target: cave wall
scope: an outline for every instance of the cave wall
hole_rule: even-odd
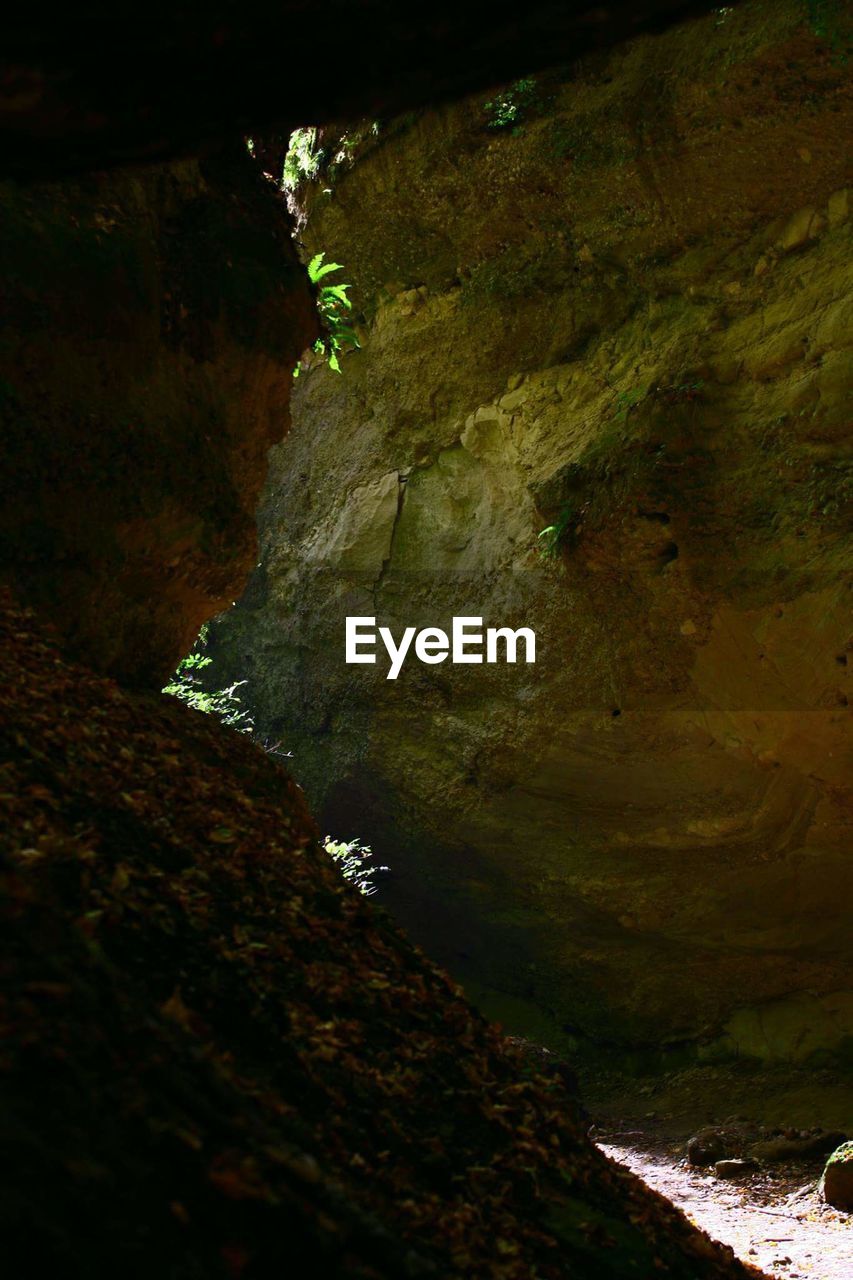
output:
[[[521,8],[515,0],[433,0],[428,4],[401,6],[397,0],[249,0],[212,6],[204,0],[172,0],[167,9],[130,9],[100,0],[89,0],[84,12],[54,5],[47,20],[35,22],[27,9],[7,6],[0,19],[0,175],[40,177],[132,162],[148,162],[203,152],[225,137],[276,129],[285,142],[291,130],[309,120],[320,122],[357,114],[390,116],[426,102],[434,103],[592,49],[608,47],[641,31],[658,29],[712,7],[713,0],[612,0],[606,5],[590,5],[587,0],[530,0]]]
[[[261,562],[242,601],[213,628],[216,678],[246,678],[262,734],[294,751],[293,769],[325,827],[372,841],[392,870],[384,902],[491,1014],[544,1040],[640,1061],[736,1053],[786,1061],[845,1051],[853,1032],[846,677],[849,640],[848,446],[850,411],[849,73],[791,3],[742,5],[542,76],[515,129],[492,130],[483,97],[390,124],[347,167],[301,192],[304,246],[344,264],[362,320],[363,350],[346,357],[342,376],[314,366],[296,384],[293,433],[276,450],[261,513]],[[448,626],[453,614],[482,615],[486,625],[534,626],[539,640],[536,666],[428,667],[411,660],[393,683],[384,668],[344,665],[344,617],[374,614],[382,625]],[[543,558],[538,533],[565,515],[565,536],[554,559]]]
[[[160,685],[193,640],[203,620],[234,601],[256,559],[255,509],[264,478],[268,448],[286,431],[293,363],[318,330],[313,300],[292,243],[290,218],[279,194],[262,181],[240,142],[206,159],[89,175],[72,183],[3,184],[0,195],[0,573],[59,627],[73,653],[127,683]]]

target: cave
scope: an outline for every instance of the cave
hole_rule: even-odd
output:
[[[315,1279],[793,1276],[837,1280],[848,1273],[853,1181],[853,987],[850,718],[851,118],[850,13],[834,0],[748,0],[726,7],[684,2],[395,5],[384,0],[160,7],[123,13],[96,1],[37,25],[29,14],[4,14],[0,116],[0,628],[1,1126],[5,1248],[18,1276]]]

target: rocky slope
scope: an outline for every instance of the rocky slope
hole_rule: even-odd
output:
[[[237,734],[167,697],[129,693],[63,658],[54,641],[3,592],[0,596],[0,1016],[0,1134],[3,1144],[1,1218],[5,1254],[22,1280],[55,1273],[70,1277],[271,1277],[286,1274],[376,1280],[435,1276],[500,1280],[661,1275],[688,1280],[756,1277],[631,1175],[610,1163],[586,1139],[561,1075],[532,1069],[400,932],[341,879],[317,842],[299,790],[272,760]]]
[[[294,750],[294,768],[324,826],[373,841],[393,870],[384,900],[485,1007],[513,1026],[622,1061],[739,1053],[783,1061],[846,1051],[853,1033],[847,664],[849,644],[849,482],[850,372],[849,71],[809,27],[800,4],[747,4],[565,67],[510,95],[512,126],[499,129],[494,95],[388,125],[355,159],[302,191],[305,248],[344,263],[363,317],[363,349],[347,358],[341,378],[318,366],[298,381],[294,431],[275,456],[261,516],[262,562],[240,604],[214,630],[217,677],[246,679],[262,731]],[[382,625],[448,627],[452,614],[481,615],[486,625],[534,626],[539,641],[536,666],[406,666],[396,683],[377,667],[344,665],[344,616],[374,614]],[[544,527],[557,526],[555,555],[542,556]]]

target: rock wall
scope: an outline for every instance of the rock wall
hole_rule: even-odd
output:
[[[236,599],[256,558],[255,506],[265,477],[267,450],[285,433],[294,360],[316,332],[316,318],[305,275],[293,249],[289,217],[280,196],[263,182],[241,146],[205,160],[86,177],[75,184],[4,185],[0,190],[0,309],[0,572],[57,624],[75,653],[126,682],[161,684],[207,618]]]
[[[540,77],[511,128],[499,129],[483,98],[390,124],[333,183],[327,175],[302,194],[305,248],[344,263],[363,317],[363,350],[346,358],[342,377],[316,366],[298,382],[293,433],[277,451],[260,518],[262,561],[240,603],[213,631],[217,677],[247,678],[261,731],[294,751],[293,769],[325,827],[373,842],[392,869],[384,901],[490,1014],[547,1042],[644,1061],[736,1053],[786,1061],[845,1051],[853,1036],[849,763],[845,682],[850,638],[848,541],[850,392],[849,72],[808,27],[799,4],[744,4]],[[534,626],[538,639],[536,666],[406,666],[396,683],[377,667],[344,665],[344,617],[356,613],[390,626],[448,626],[453,614],[482,615],[486,625]],[[557,525],[555,556],[542,556],[541,529]]]

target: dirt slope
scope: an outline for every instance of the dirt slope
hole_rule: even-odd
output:
[[[616,1169],[585,1138],[559,1074],[535,1075],[396,928],[341,880],[319,848],[299,791],[279,766],[240,737],[170,699],[123,693],[114,683],[64,661],[52,641],[4,597],[0,630],[0,813],[2,817],[2,1026],[2,1234],[22,1279],[51,1269],[66,1276],[185,1277],[247,1276],[452,1277],[738,1277],[747,1272],[631,1176]]]

